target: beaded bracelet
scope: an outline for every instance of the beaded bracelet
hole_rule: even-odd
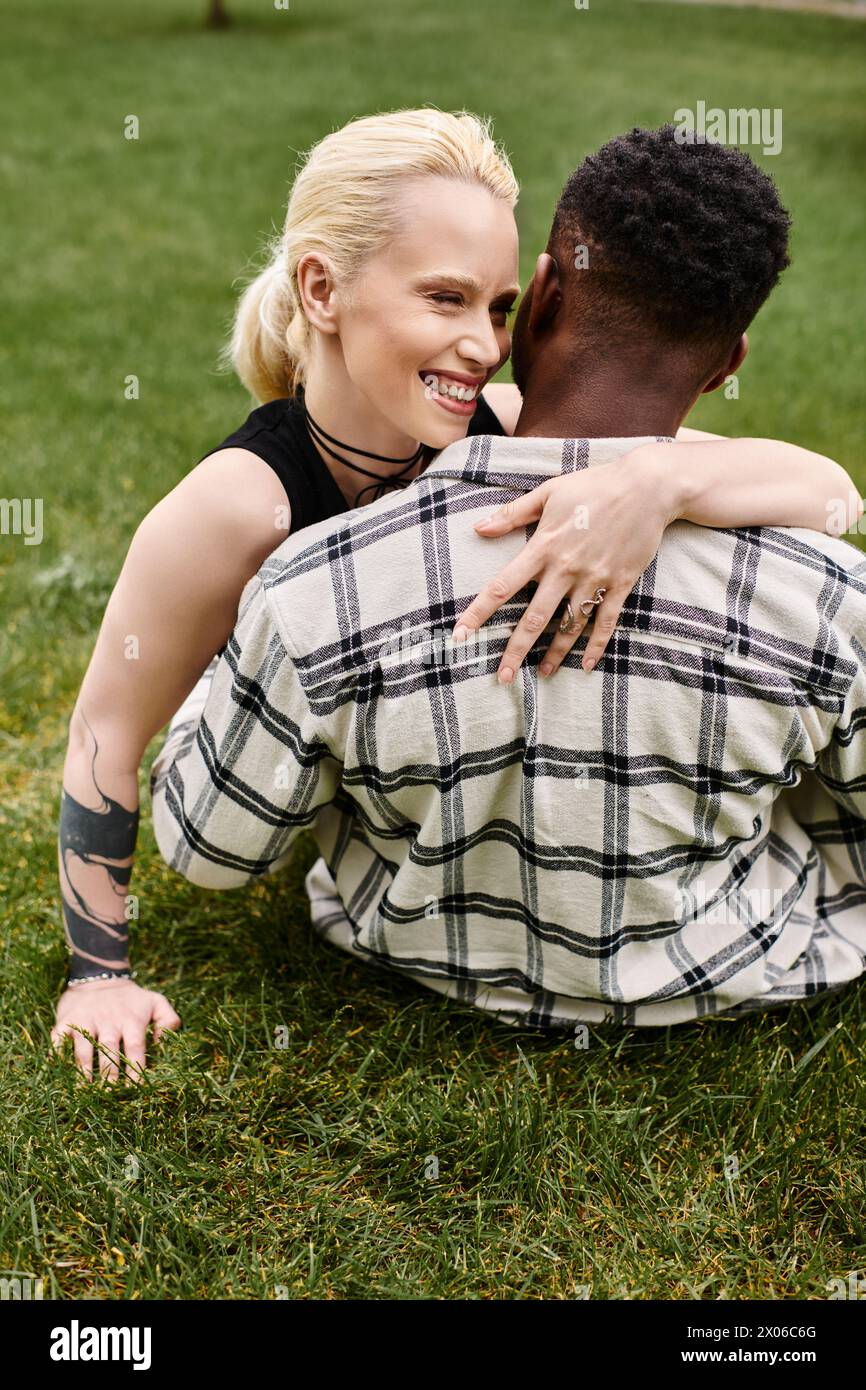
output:
[[[104,979],[135,979],[137,972],[127,970],[120,972],[105,972],[88,976],[67,980],[67,987],[75,987],[80,984],[87,983]]]

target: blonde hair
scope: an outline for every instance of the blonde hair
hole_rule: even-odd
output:
[[[349,286],[367,258],[377,252],[397,230],[399,197],[404,180],[430,174],[479,184],[514,208],[519,189],[507,156],[492,138],[489,121],[467,113],[454,114],[426,108],[397,111],[354,120],[321,140],[309,151],[293,183],[282,233],[270,244],[268,264],[246,287],[237,306],[232,335],[224,354],[248,390],[262,403],[294,393],[303,382],[312,340],[312,329],[301,306],[296,269],[302,257],[313,250],[328,257],[342,286]]]

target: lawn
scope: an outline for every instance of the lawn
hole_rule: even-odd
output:
[[[862,1144],[864,993],[858,986],[814,1008],[666,1030],[590,1030],[590,1047],[515,1031],[343,957],[310,938],[302,876],[314,853],[308,841],[288,874],[240,893],[208,896],[169,872],[155,851],[144,791],[133,949],[141,981],[166,992],[186,1023],[139,1091],[75,1087],[72,1069],[48,1057],[48,1034],[65,964],[55,872],[55,828],[67,721],[110,588],[141,516],[248,411],[243,389],[214,369],[238,277],[281,214],[295,153],[356,113],[427,103],[491,114],[521,178],[522,278],[528,278],[561,184],[584,153],[631,124],[659,124],[683,105],[783,108],[783,153],[765,159],[795,217],[794,264],[756,325],[738,400],[705,399],[691,421],[722,433],[784,437],[837,457],[866,489],[862,441],[862,79],[866,26],[812,15],[630,3],[507,0],[458,6],[457,0],[295,1],[287,14],[260,0],[229,0],[236,25],[216,34],[199,29],[204,0],[155,0],[121,7],[109,0],[4,0],[2,95],[3,447],[0,496],[44,498],[43,544],[0,536],[3,615],[0,723],[0,1071],[0,1277],[16,1270],[44,1280],[46,1296],[112,1298],[434,1297],[825,1298],[827,1280],[866,1265]],[[140,139],[123,138],[126,116],[139,117]],[[139,400],[123,398],[127,376],[139,377]]]

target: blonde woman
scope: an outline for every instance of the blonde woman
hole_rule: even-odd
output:
[[[72,1034],[77,1065],[90,1078],[94,1037],[100,1048],[100,1075],[117,1078],[122,1050],[130,1080],[146,1065],[146,1038],[181,1025],[166,997],[135,984],[129,968],[125,907],[139,819],[138,774],[144,751],[228,641],[243,586],[287,534],[412,481],[439,449],[471,433],[511,433],[520,407],[516,388],[488,383],[509,355],[508,316],[518,293],[517,186],[510,165],[481,120],[424,109],[356,120],[315,145],[294,182],[283,231],[268,265],[240,300],[229,355],[259,405],[240,428],[194,467],[138,526],[107,610],[71,720],[61,803],[58,864],[66,933],[72,956],[69,982],[58,1004],[53,1044]],[[652,558],[668,521],[680,516],[707,525],[789,524],[824,529],[828,498],[847,496],[851,481],[832,461],[771,441],[685,441],[656,447],[650,466],[641,450],[615,470],[590,469],[537,499],[543,522],[532,544],[535,577],[556,575],[564,595],[587,562],[580,549],[594,548],[588,572],[612,574],[626,593]],[[573,511],[575,485],[594,518],[593,532],[580,535],[565,520]],[[126,660],[128,635],[137,637],[138,660]],[[508,595],[488,585],[488,609]]]

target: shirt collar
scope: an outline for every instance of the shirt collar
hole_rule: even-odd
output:
[[[548,478],[616,461],[632,450],[644,444],[659,442],[674,442],[671,436],[642,436],[594,439],[561,439],[488,435],[473,435],[446,447],[424,471],[423,477],[439,476],[457,478],[490,486],[502,486],[530,490]]]

